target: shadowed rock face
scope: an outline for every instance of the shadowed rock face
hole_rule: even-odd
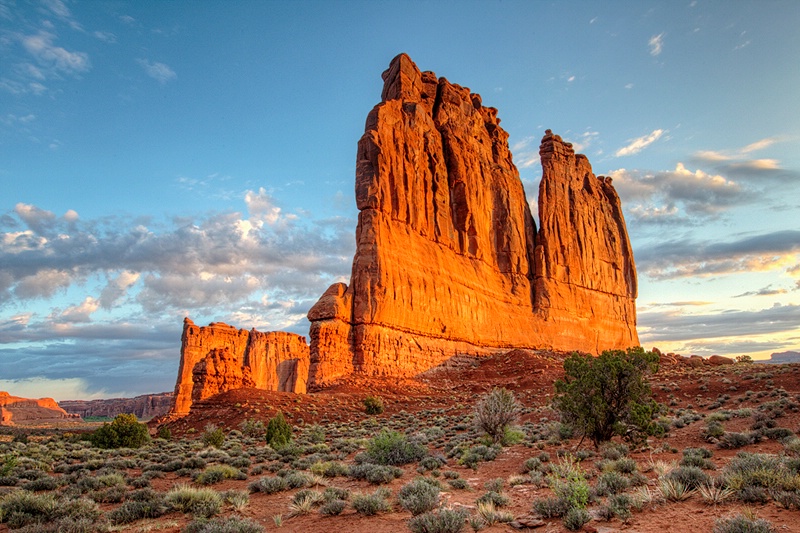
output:
[[[542,225],[538,233],[496,109],[482,106],[481,97],[430,72],[421,72],[407,55],[401,53],[384,73],[383,100],[368,115],[364,134],[358,145],[355,198],[360,212],[356,233],[357,247],[349,286],[335,283],[309,312],[311,345],[311,386],[321,386],[351,372],[369,375],[412,375],[429,368],[458,353],[483,353],[516,347],[597,351],[638,345],[635,310],[636,271],[618,197],[609,179],[593,175],[589,161],[548,130],[540,147],[543,172],[538,205]]]

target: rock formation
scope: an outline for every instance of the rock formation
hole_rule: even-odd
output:
[[[225,391],[246,387],[288,392],[305,393],[309,364],[309,349],[304,337],[291,333],[237,329],[224,323],[213,323],[206,327],[198,327],[186,317],[182,337],[181,358],[171,414],[181,415],[188,413],[192,403]]]
[[[322,386],[350,373],[407,376],[423,371],[458,353],[478,354],[517,347],[596,351],[638,345],[635,311],[637,284],[633,257],[618,197],[609,178],[595,176],[587,159],[548,130],[540,146],[543,174],[539,194],[541,229],[537,230],[496,109],[484,107],[479,96],[430,72],[421,72],[406,54],[400,54],[385,73],[382,100],[367,117],[365,132],[358,145],[356,173],[356,203],[360,212],[356,232],[357,248],[349,285],[333,284],[309,312],[311,345],[310,386]]]
[[[133,398],[117,398],[90,400],[71,400],[59,401],[58,405],[67,412],[84,418],[89,417],[105,417],[112,418],[119,414],[133,414],[140,419],[148,419],[165,415],[169,412],[172,402],[173,394],[169,392],[156,394],[141,395]]]
[[[21,425],[48,424],[69,421],[80,421],[80,417],[68,413],[64,410],[51,398],[30,399],[12,396],[7,392],[0,391],[0,425],[8,426]]]
[[[634,261],[620,204],[610,178],[594,175],[587,159],[548,129],[539,147],[543,173],[539,190],[538,211],[542,226],[537,228],[495,108],[483,106],[480,96],[431,72],[421,72],[406,54],[400,54],[383,74],[382,101],[369,113],[357,153],[355,194],[359,215],[350,285],[335,283],[310,310],[310,354],[304,338],[285,333],[249,332],[218,323],[200,329],[187,319],[184,328],[181,364],[172,413],[187,413],[191,402],[222,391],[246,386],[302,392],[308,387],[322,387],[350,373],[371,376],[411,376],[435,366],[457,354],[479,355],[516,348],[544,348],[592,352],[638,345],[635,308],[637,285]]]

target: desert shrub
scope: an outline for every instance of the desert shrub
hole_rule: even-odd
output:
[[[454,489],[467,489],[469,486],[468,482],[462,478],[458,478],[450,479],[446,482]]]
[[[725,432],[718,441],[717,446],[723,449],[737,449],[748,445],[752,443],[755,437],[751,434],[732,432]]]
[[[350,490],[339,487],[326,487],[323,493],[323,497],[326,501],[341,500],[345,501],[349,499],[350,495]]]
[[[633,499],[628,494],[616,494],[609,497],[607,507],[612,516],[615,516],[624,521],[628,520],[631,516],[631,507],[633,504]]]
[[[680,466],[665,475],[665,478],[676,481],[681,483],[690,489],[695,489],[704,484],[709,484],[711,480],[710,476],[698,467],[692,466]]]
[[[658,480],[658,489],[665,500],[675,502],[687,500],[695,491],[679,480],[666,477],[663,477]]]
[[[513,393],[504,388],[494,388],[491,392],[481,397],[475,407],[473,415],[476,428],[481,432],[489,436],[496,443],[502,441],[507,429],[520,415],[522,407],[517,401]]]
[[[464,450],[461,456],[458,460],[458,463],[470,468],[476,469],[480,462],[486,462],[494,460],[500,452],[500,448],[499,444],[494,444],[491,446],[480,444]]]
[[[367,445],[366,455],[371,462],[382,465],[402,465],[418,461],[427,455],[427,449],[422,445],[408,441],[405,435],[394,430],[383,429],[380,433],[371,439]]]
[[[652,398],[652,392],[644,377],[657,370],[659,358],[652,352],[646,352],[641,348],[630,348],[626,351],[616,350],[604,351],[600,356],[594,357],[575,353],[564,362],[565,377],[555,382],[556,395],[553,401],[554,407],[561,413],[562,421],[572,424],[585,436],[589,437],[596,446],[611,439],[616,433],[634,441],[654,432],[653,416],[658,413],[660,407]]]
[[[33,492],[46,491],[55,490],[58,486],[58,481],[53,477],[46,475],[24,483],[21,488]]]
[[[105,423],[99,428],[92,433],[89,437],[90,442],[95,446],[101,448],[138,448],[150,442],[150,438],[147,426],[138,422],[136,416],[132,414],[118,414],[111,423]]]
[[[330,478],[340,476],[346,476],[348,473],[348,466],[340,462],[330,461],[326,461],[324,462],[318,462],[313,464],[310,469],[312,473],[325,477],[329,477]]]
[[[247,477],[239,470],[229,465],[212,465],[205,470],[199,473],[194,477],[194,481],[200,484],[207,485],[215,484],[227,479],[244,479]]]
[[[211,446],[215,448],[220,448],[223,444],[225,439],[225,435],[222,429],[213,424],[209,424],[205,426],[201,439],[205,446]]]
[[[252,492],[259,492],[267,494],[272,494],[286,490],[289,488],[286,480],[282,477],[264,477],[252,482],[248,485],[248,489]]]
[[[543,518],[555,518],[563,516],[570,508],[569,503],[562,499],[554,496],[534,500],[533,505],[533,510]]]
[[[7,523],[11,529],[21,528],[29,524],[43,523],[53,519],[57,516],[58,502],[52,494],[35,494],[31,492],[17,490],[7,494],[0,499],[0,523]]]
[[[156,436],[161,439],[168,440],[170,440],[172,436],[171,431],[167,426],[159,426],[157,432]]]
[[[270,419],[267,425],[266,436],[266,441],[273,449],[278,449],[287,445],[291,441],[292,433],[292,427],[286,420],[282,412],[279,411],[276,416]]]
[[[458,533],[462,531],[468,514],[464,509],[454,509],[444,508],[438,510],[424,513],[414,517],[408,522],[408,526],[412,533]]]
[[[716,420],[709,420],[706,427],[701,434],[704,439],[709,440],[713,439],[717,439],[723,436],[725,432],[724,428],[720,422]]]
[[[490,503],[497,507],[503,507],[509,504],[510,501],[509,498],[500,492],[492,490],[485,493],[476,500],[476,504],[485,503]]]
[[[568,510],[564,516],[563,521],[565,527],[571,531],[578,531],[587,523],[591,520],[591,516],[586,509],[573,507]]]
[[[373,415],[380,414],[384,412],[384,406],[383,401],[381,397],[371,395],[366,397],[363,401],[363,406],[364,404],[366,414]]]
[[[259,523],[251,519],[233,516],[224,518],[215,518],[211,520],[202,519],[196,519],[189,523],[182,531],[182,533],[260,533],[265,530]]]
[[[379,484],[388,483],[401,476],[403,472],[400,468],[393,466],[373,464],[371,463],[364,463],[351,466],[348,473],[349,477],[356,479],[363,479],[368,481],[373,484]]]
[[[245,419],[239,426],[240,429],[243,435],[247,437],[260,439],[265,437],[266,433],[266,427],[262,421],[253,419]]]
[[[618,494],[628,489],[630,485],[630,481],[625,476],[618,472],[614,471],[607,471],[609,472],[604,472],[599,476],[596,488],[597,494],[601,496],[608,495]]]
[[[157,518],[165,514],[169,509],[164,500],[163,495],[157,493],[151,489],[147,488],[132,492],[128,501],[124,502],[121,506],[111,511],[106,515],[109,521],[113,524],[127,524],[145,518]]]
[[[795,436],[793,431],[789,428],[776,427],[763,430],[763,435],[769,439],[776,440],[780,440]]]
[[[356,512],[362,515],[368,516],[372,516],[381,512],[385,512],[389,511],[391,507],[388,498],[388,491],[383,489],[377,489],[374,493],[370,494],[357,493],[352,495],[351,503]]]
[[[398,501],[403,508],[409,511],[415,516],[435,509],[438,505],[439,501],[439,488],[435,485],[421,478],[418,478],[403,486],[398,493]]]
[[[735,516],[726,518],[721,518],[716,521],[713,529],[713,533],[774,533],[775,530],[769,522],[763,519],[748,518],[740,514]]]
[[[478,502],[476,506],[480,523],[484,526],[491,526],[497,523],[510,523],[513,519],[513,514],[507,511],[498,510],[492,502]]]
[[[341,514],[345,509],[347,504],[346,501],[339,499],[334,499],[324,503],[319,510],[320,514],[328,516],[333,516]]]
[[[179,484],[170,489],[165,496],[165,502],[172,508],[179,511],[201,517],[208,518],[219,513],[222,507],[222,497],[217,491],[207,488],[197,488],[182,484]]]

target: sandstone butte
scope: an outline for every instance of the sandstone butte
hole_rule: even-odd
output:
[[[0,391],[0,425],[5,426],[24,425],[70,421],[80,421],[80,417],[68,413],[59,406],[56,401],[51,398],[30,399],[21,397],[11,396],[8,392]]]
[[[457,354],[483,355],[516,348],[574,350],[592,353],[638,345],[635,305],[637,282],[634,260],[618,195],[608,177],[594,176],[589,160],[548,129],[540,144],[540,155],[543,173],[538,196],[540,227],[536,225],[495,108],[483,106],[480,96],[431,72],[421,72],[407,54],[398,55],[383,74],[382,100],[369,114],[357,151],[355,194],[359,213],[350,285],[335,283],[308,312],[310,345],[306,347],[304,338],[286,333],[249,332],[218,323],[202,328],[186,320],[173,414],[187,413],[192,401],[241,386],[299,392],[326,386],[347,375],[380,376],[412,376],[437,365]]]

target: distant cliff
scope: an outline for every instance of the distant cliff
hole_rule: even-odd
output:
[[[800,363],[800,352],[794,351],[785,351],[787,352],[775,353],[771,354],[770,359],[762,360],[755,360],[756,363],[777,364]]]
[[[45,398],[33,399],[11,396],[8,392],[0,391],[0,425],[8,426],[46,424],[57,423],[67,421],[80,421],[79,417],[71,414],[62,409],[52,398]]]
[[[68,400],[59,402],[58,405],[67,412],[78,415],[83,418],[90,417],[107,417],[112,418],[121,413],[136,415],[140,419],[147,419],[164,415],[169,412],[172,400],[173,394],[168,392],[144,395],[131,398],[123,398],[88,400]]]

